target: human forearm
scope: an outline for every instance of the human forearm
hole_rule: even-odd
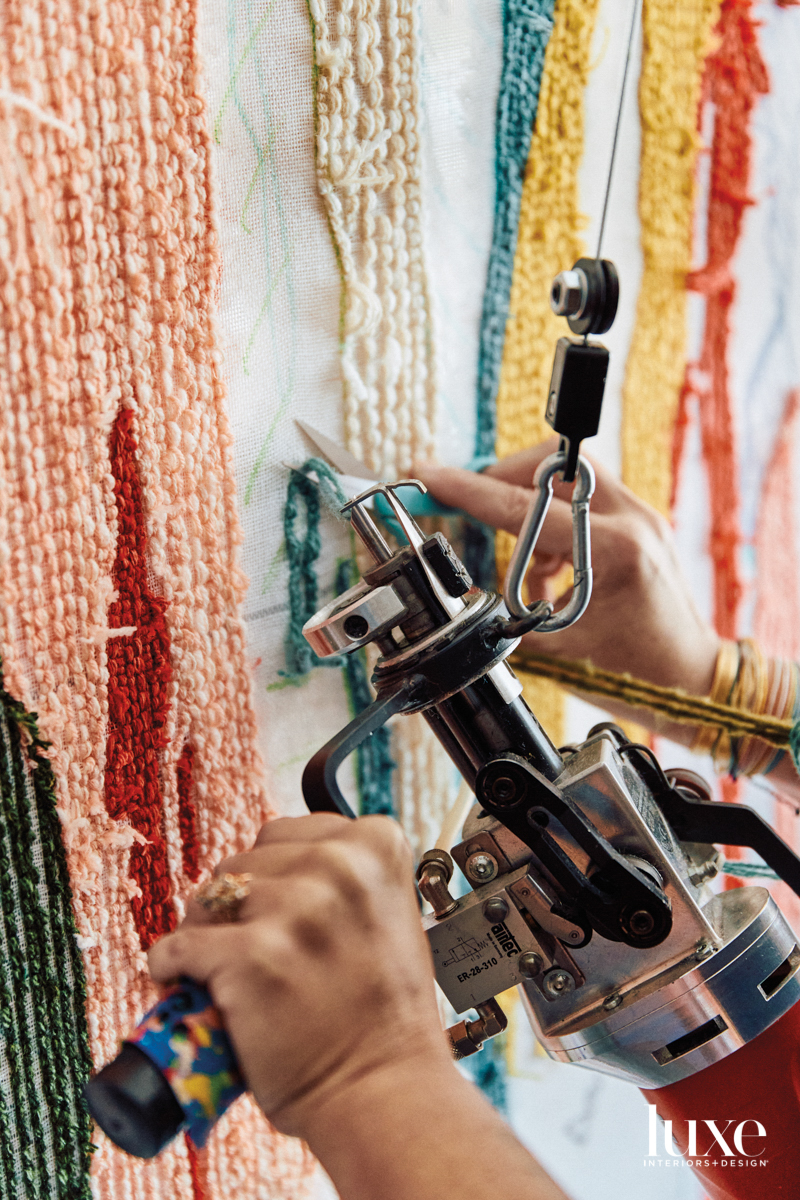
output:
[[[305,1137],[331,1177],[343,1200],[443,1200],[451,1197],[460,1200],[567,1200],[565,1194],[531,1156],[478,1091],[449,1063],[433,1065],[411,1058],[357,1082],[330,1102],[318,1106]]]

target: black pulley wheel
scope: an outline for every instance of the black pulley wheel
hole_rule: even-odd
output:
[[[619,280],[615,265],[609,260],[590,258],[580,258],[571,269],[584,272],[587,283],[586,299],[579,316],[568,316],[568,323],[572,332],[581,336],[603,334],[611,328],[616,315],[619,297]]]

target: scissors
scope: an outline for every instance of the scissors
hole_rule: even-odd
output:
[[[342,477],[340,483],[350,499],[376,482],[384,482],[382,477],[341,446],[303,421],[297,419],[295,423],[311,445]],[[407,510],[413,517],[440,516],[468,516],[462,510],[438,503],[428,492],[420,492],[414,487],[408,486],[397,489],[397,495]],[[373,498],[376,512],[395,535],[400,534],[385,498],[379,495]],[[468,470],[480,472],[497,460],[492,455],[473,459],[467,466]]]

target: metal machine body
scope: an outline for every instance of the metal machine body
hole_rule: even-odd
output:
[[[613,723],[596,727],[581,746],[555,748],[522,698],[521,685],[506,661],[525,632],[563,629],[580,618],[590,600],[592,580],[588,511],[595,481],[590,464],[579,455],[580,440],[596,431],[608,354],[585,339],[558,345],[546,416],[561,435],[561,448],[538,466],[530,510],[523,525],[501,597],[475,587],[443,535],[425,536],[395,492],[417,481],[374,485],[344,506],[370,560],[361,581],[310,619],[303,631],[318,656],[342,655],[373,642],[380,654],[373,673],[376,701],[317,753],[305,769],[303,788],[308,808],[353,814],[337,786],[337,767],[356,746],[395,714],[421,712],[477,798],[452,857],[440,848],[423,854],[417,873],[419,889],[433,910],[424,918],[438,983],[461,1020],[449,1033],[457,1057],[473,1053],[506,1025],[496,996],[519,985],[535,1033],[550,1056],[597,1069],[653,1089],[671,1084],[728,1055],[769,1027],[800,999],[800,947],[767,891],[751,886],[714,895],[709,888],[720,858],[715,844],[751,846],[800,895],[800,860],[755,812],[742,806],[715,804],[704,781],[687,771],[664,772],[648,747],[633,745]],[[529,606],[522,597],[525,576],[558,477],[575,483],[572,497],[575,582],[572,596],[558,612],[544,600]],[[392,549],[368,509],[374,495],[382,495],[405,542]],[[448,888],[456,864],[471,890],[457,898]],[[596,324],[609,327],[608,295],[598,294]],[[588,386],[592,400],[584,414],[578,393]]]

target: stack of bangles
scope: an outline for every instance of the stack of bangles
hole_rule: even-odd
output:
[[[713,702],[725,704],[756,714],[790,719],[795,723],[800,717],[800,670],[795,662],[779,658],[765,658],[754,641],[742,638],[739,642],[726,640],[721,643],[717,658],[714,677],[709,697]],[[708,727],[700,727],[691,749],[712,756],[716,768],[720,773],[729,772],[733,778],[769,773],[781,761],[785,752],[756,737],[732,738],[728,733]]]

